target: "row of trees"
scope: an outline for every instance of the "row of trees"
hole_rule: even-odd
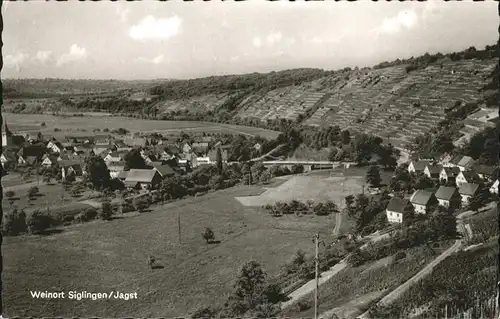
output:
[[[287,203],[279,201],[273,205],[268,204],[263,207],[273,216],[276,217],[289,214],[302,215],[315,214],[319,216],[326,216],[335,213],[339,212],[337,205],[333,201],[329,201],[316,203],[314,201],[310,200],[306,202],[302,202],[297,200],[293,200]]]

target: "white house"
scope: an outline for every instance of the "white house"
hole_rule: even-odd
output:
[[[478,191],[479,187],[479,185],[474,183],[464,183],[460,186],[459,190],[459,194],[460,194],[462,199],[462,203],[465,205],[469,203],[470,198]]]
[[[433,179],[439,179],[441,171],[442,171],[443,167],[440,165],[427,165],[424,170],[423,172],[428,178]]]
[[[59,163],[61,167],[61,174],[63,179],[64,179],[68,176],[72,175],[76,177],[78,176],[82,176],[83,174],[82,164],[78,162],[74,161],[62,161]]]
[[[423,173],[426,167],[431,164],[430,161],[411,161],[408,166],[408,171],[409,173],[413,173],[422,172]]]
[[[440,173],[440,177],[439,178],[440,180],[444,180],[446,182],[450,181],[450,180],[454,182],[456,181],[456,177],[459,175],[460,171],[461,170],[457,167],[443,167]]]
[[[107,165],[109,172],[111,178],[118,178],[119,173],[123,171],[124,171],[125,166],[124,163],[118,162],[106,162],[110,164],[108,165]]]
[[[413,211],[413,207],[408,200],[395,197],[392,197],[386,209],[386,215],[389,223],[403,223],[404,217]]]
[[[456,179],[456,183],[457,187],[460,187],[462,184],[467,183],[471,183],[476,182],[479,178],[477,174],[475,172],[471,171],[462,171],[457,175]]]
[[[123,157],[122,154],[115,152],[111,152],[113,153],[110,153],[104,157],[104,161],[109,162],[121,162],[123,161]]]
[[[421,214],[426,214],[428,210],[433,204],[437,203],[436,197],[435,197],[433,193],[428,191],[422,190],[418,190],[413,193],[413,194],[410,199],[410,201],[414,208],[416,213]]]
[[[498,194],[499,182],[498,178],[489,189],[490,193],[494,194]]]
[[[436,191],[435,196],[438,201],[439,205],[447,208],[450,207],[450,203],[455,200],[456,200],[458,203],[461,199],[460,195],[455,187],[440,186],[438,190]]]
[[[58,163],[57,158],[58,157],[52,156],[48,156],[42,161],[41,165],[45,167],[50,167]]]
[[[192,151],[192,147],[188,144],[190,143],[185,143],[182,145],[182,149],[183,153],[187,153],[186,154],[191,152]]]
[[[60,153],[64,150],[64,146],[61,143],[54,140],[47,142],[46,148],[50,150],[55,153]]]

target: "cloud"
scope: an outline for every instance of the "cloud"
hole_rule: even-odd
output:
[[[253,46],[257,47],[261,47],[262,46],[262,42],[260,38],[261,37],[254,37],[252,41]]]
[[[34,57],[33,58],[34,61],[39,63],[44,64],[51,58],[52,54],[52,52],[50,51],[38,51]]]
[[[418,17],[416,13],[412,10],[409,11],[403,11],[399,12],[397,16],[390,18],[385,18],[381,26],[380,26],[374,30],[378,33],[387,33],[392,34],[400,32],[403,28],[410,29],[416,25],[418,21]]]
[[[270,33],[267,37],[267,42],[272,45],[272,44],[280,42],[282,38],[282,36],[281,32],[273,32],[275,33]]]
[[[139,57],[135,59],[134,58],[134,62],[139,63],[144,63],[159,64],[163,62],[164,60],[164,55],[162,54],[159,55],[153,58]]]
[[[87,56],[87,52],[85,48],[80,47],[76,44],[72,44],[74,45],[71,45],[69,53],[62,54],[58,60],[57,62],[57,66],[61,66],[65,64],[83,59]]]
[[[162,18],[158,19],[151,15],[146,17],[140,22],[136,25],[132,26],[129,31],[129,36],[136,40],[154,40],[167,39],[175,36],[180,33],[180,28],[182,23],[182,19],[177,16],[175,16],[168,18]]]
[[[21,52],[19,52],[13,55],[6,55],[4,58],[4,65],[8,68],[15,68],[18,72],[21,68],[21,66],[29,57],[29,55]]]
[[[128,20],[128,17],[130,13],[130,8],[124,8],[122,4],[120,3],[118,3],[115,8],[116,8],[115,11],[118,16],[119,16],[120,20],[120,21],[125,22]]]

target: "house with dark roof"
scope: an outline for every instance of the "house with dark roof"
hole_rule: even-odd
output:
[[[58,156],[54,155],[49,155],[42,161],[41,165],[45,167],[50,167],[56,165],[58,162]]]
[[[157,171],[161,176],[164,179],[171,176],[175,175],[175,172],[171,166],[167,164],[162,164],[164,165],[156,166],[153,169]]]
[[[156,170],[152,169],[130,169],[124,182],[126,187],[131,188],[137,189],[138,188],[146,190],[147,189],[149,190],[157,188],[160,184],[162,180],[161,175]]]
[[[398,198],[393,196],[389,202],[386,208],[386,214],[388,222],[393,223],[402,223],[405,217],[414,212],[414,209],[410,202],[406,199]]]
[[[440,186],[438,190],[436,191],[435,196],[438,201],[439,205],[447,208],[450,207],[450,203],[460,203],[461,199],[461,197],[459,193],[458,192],[457,188],[454,187]]]
[[[459,163],[463,156],[461,155],[454,155],[448,162],[446,166],[449,167],[458,167],[458,163]]]
[[[59,153],[63,152],[64,148],[64,146],[59,142],[53,139],[47,143],[46,148],[50,150],[51,152],[55,153]]]
[[[410,201],[414,208],[416,213],[421,214],[426,214],[428,211],[433,205],[438,203],[438,202],[435,196],[432,192],[425,190],[418,190],[413,193],[413,194],[410,199]]]
[[[208,154],[208,156],[210,160],[210,162],[216,163],[217,161],[217,149],[212,149]],[[228,151],[224,149],[221,149],[221,158],[223,163],[227,163],[228,159]]]
[[[431,164],[430,161],[425,161],[422,160],[418,161],[411,161],[408,166],[408,172],[411,173],[416,173],[420,172],[423,173],[426,167]]]
[[[111,152],[113,153],[110,153],[104,157],[104,161],[109,162],[122,162],[124,159],[124,154],[116,152]]]
[[[457,187],[460,187],[462,184],[467,183],[474,183],[479,181],[479,176],[473,171],[462,171],[457,175],[456,179],[456,183]]]
[[[447,184],[449,180],[450,181],[455,182],[456,178],[460,173],[460,169],[457,167],[443,167],[440,173],[440,177],[439,178],[440,180],[444,180]]]
[[[424,170],[423,172],[428,178],[433,179],[439,179],[441,171],[443,168],[443,166],[441,165],[427,165]]]
[[[61,168],[62,178],[64,179],[69,176],[72,175],[76,177],[78,176],[82,176],[84,171],[83,168],[83,164],[80,162],[68,160],[64,160],[59,162],[59,164]]]
[[[460,186],[458,191],[461,196],[462,202],[464,205],[468,204],[471,197],[475,195],[479,188],[479,184],[473,183],[464,183]]]
[[[495,169],[497,169],[493,166],[489,165],[487,165],[476,164],[472,166],[472,171],[476,172],[479,178],[480,178],[485,181],[491,182],[494,178]]]

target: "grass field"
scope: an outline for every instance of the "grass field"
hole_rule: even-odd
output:
[[[185,315],[201,307],[223,302],[225,294],[230,292],[236,275],[243,263],[252,259],[258,260],[269,274],[277,274],[281,266],[292,258],[297,249],[312,250],[311,237],[313,233],[330,229],[335,218],[311,216],[301,217],[293,216],[277,219],[257,210],[243,206],[233,197],[258,192],[257,187],[242,187],[225,190],[156,207],[150,212],[138,215],[134,214],[108,222],[98,221],[66,227],[59,233],[48,236],[32,236],[6,237],[3,245],[4,261],[3,286],[5,313],[9,316],[61,316],[144,317]],[[137,292],[138,300],[85,300],[79,301],[66,299],[42,300],[32,298],[29,293],[36,290],[47,291],[68,291],[107,292],[112,291]],[[211,227],[220,243],[207,245],[201,237],[204,227]],[[145,262],[149,254],[156,256],[164,269],[150,270]],[[181,244],[179,240],[177,218],[179,213],[181,222]]]
[[[107,128],[111,130],[120,128],[124,128],[132,132],[156,132],[160,133],[165,132],[182,131],[198,131],[210,133],[232,133],[254,135],[259,135],[266,138],[274,138],[278,136],[280,132],[251,127],[203,122],[189,121],[170,121],[148,120],[120,117],[103,116],[99,117],[95,116],[71,117],[58,117],[50,115],[4,113],[3,115],[7,122],[11,130],[16,131],[17,126],[20,130],[29,127],[36,131],[37,127],[44,134],[50,134],[57,137],[66,135],[71,132],[72,134],[77,132],[87,136],[90,133],[95,129],[100,129]],[[46,127],[42,128],[40,123],[45,123]],[[60,132],[54,132],[54,128],[60,129]]]
[[[333,200],[341,208],[346,195],[361,193],[363,185],[363,177],[359,176],[343,176],[340,174],[334,174],[331,178],[328,172],[318,172],[317,174],[293,176],[284,183],[274,188],[270,188],[265,192],[258,196],[250,196],[240,197],[236,198],[245,206],[260,206],[268,204],[273,204],[279,201],[283,201],[287,202],[293,200],[306,201],[308,200],[321,201]]]

